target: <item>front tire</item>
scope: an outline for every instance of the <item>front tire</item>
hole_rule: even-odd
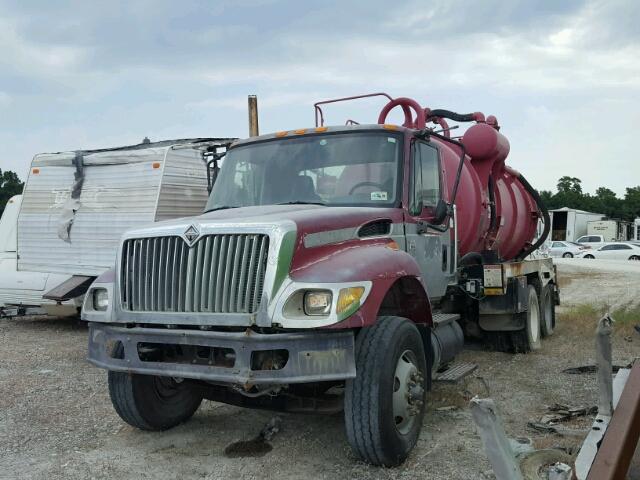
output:
[[[634,255],[633,255],[628,259],[632,261],[636,261],[640,260],[640,256]]]
[[[110,397],[115,410],[124,421],[135,428],[148,431],[159,431],[171,428],[191,418],[201,404],[202,396],[193,389],[187,382],[169,377],[164,377],[134,374],[121,372],[108,371],[108,385]],[[123,358],[124,349],[121,343],[114,348],[113,354],[114,358]]]
[[[573,254],[569,252],[567,252],[561,256],[564,258],[573,258]]]
[[[596,258],[592,255],[588,254],[586,256],[585,254],[583,258],[588,259],[594,259]]]
[[[347,381],[345,392],[345,421],[348,440],[355,453],[363,460],[375,465],[389,467],[401,464],[416,444],[421,428],[425,410],[425,388],[428,371],[422,338],[416,326],[408,320],[400,317],[381,316],[375,325],[362,329],[356,340],[356,378]]]

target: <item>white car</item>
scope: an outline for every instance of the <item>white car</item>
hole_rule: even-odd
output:
[[[572,258],[578,256],[586,250],[590,249],[590,247],[573,242],[565,241],[552,241],[549,246],[549,254],[551,257],[555,257]]]
[[[581,258],[592,259],[630,260],[640,260],[640,243],[630,242],[611,242],[597,249],[587,250],[583,251],[580,255]]]

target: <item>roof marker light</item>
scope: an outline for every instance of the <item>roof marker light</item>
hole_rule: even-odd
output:
[[[283,137],[287,135],[288,133],[288,131],[279,131],[281,132],[276,132],[275,135],[277,137]]]
[[[396,130],[399,128],[396,125],[392,124],[383,124],[383,128],[390,130]]]
[[[300,135],[298,134],[302,134],[306,133],[306,129],[297,129],[299,130],[295,130],[294,133]]]
[[[328,129],[328,127],[317,127],[316,129],[315,127],[315,132],[319,133],[326,132]]]

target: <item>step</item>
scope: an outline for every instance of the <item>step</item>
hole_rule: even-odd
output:
[[[469,375],[477,369],[478,365],[474,363],[462,362],[452,364],[445,372],[437,373],[434,379],[435,381],[440,382],[454,383],[465,377]]]
[[[432,315],[433,323],[436,327],[437,325],[449,323],[453,321],[456,321],[460,319],[460,314],[440,313],[435,313]]]

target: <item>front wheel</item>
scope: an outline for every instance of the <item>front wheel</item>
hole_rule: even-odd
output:
[[[125,422],[141,430],[156,431],[169,429],[191,418],[198,408],[202,400],[202,396],[195,392],[193,388],[184,380],[167,377],[152,376],[109,371],[108,376],[109,391],[112,403],[117,413]]]
[[[573,258],[573,254],[569,252],[567,252],[563,254],[563,258]]]
[[[583,258],[588,259],[594,259],[596,258],[592,255],[588,254],[586,256],[585,254]]]
[[[425,379],[428,374],[424,347],[422,338],[416,326],[408,320],[400,317],[384,316],[379,318],[376,324],[361,330],[356,341],[356,378],[346,382],[344,413],[348,440],[355,453],[362,459],[372,464],[389,467],[401,464],[415,445],[420,432],[425,410]]]
[[[632,255],[630,258],[629,256],[629,260],[636,261],[640,260],[640,256],[636,255]]]

